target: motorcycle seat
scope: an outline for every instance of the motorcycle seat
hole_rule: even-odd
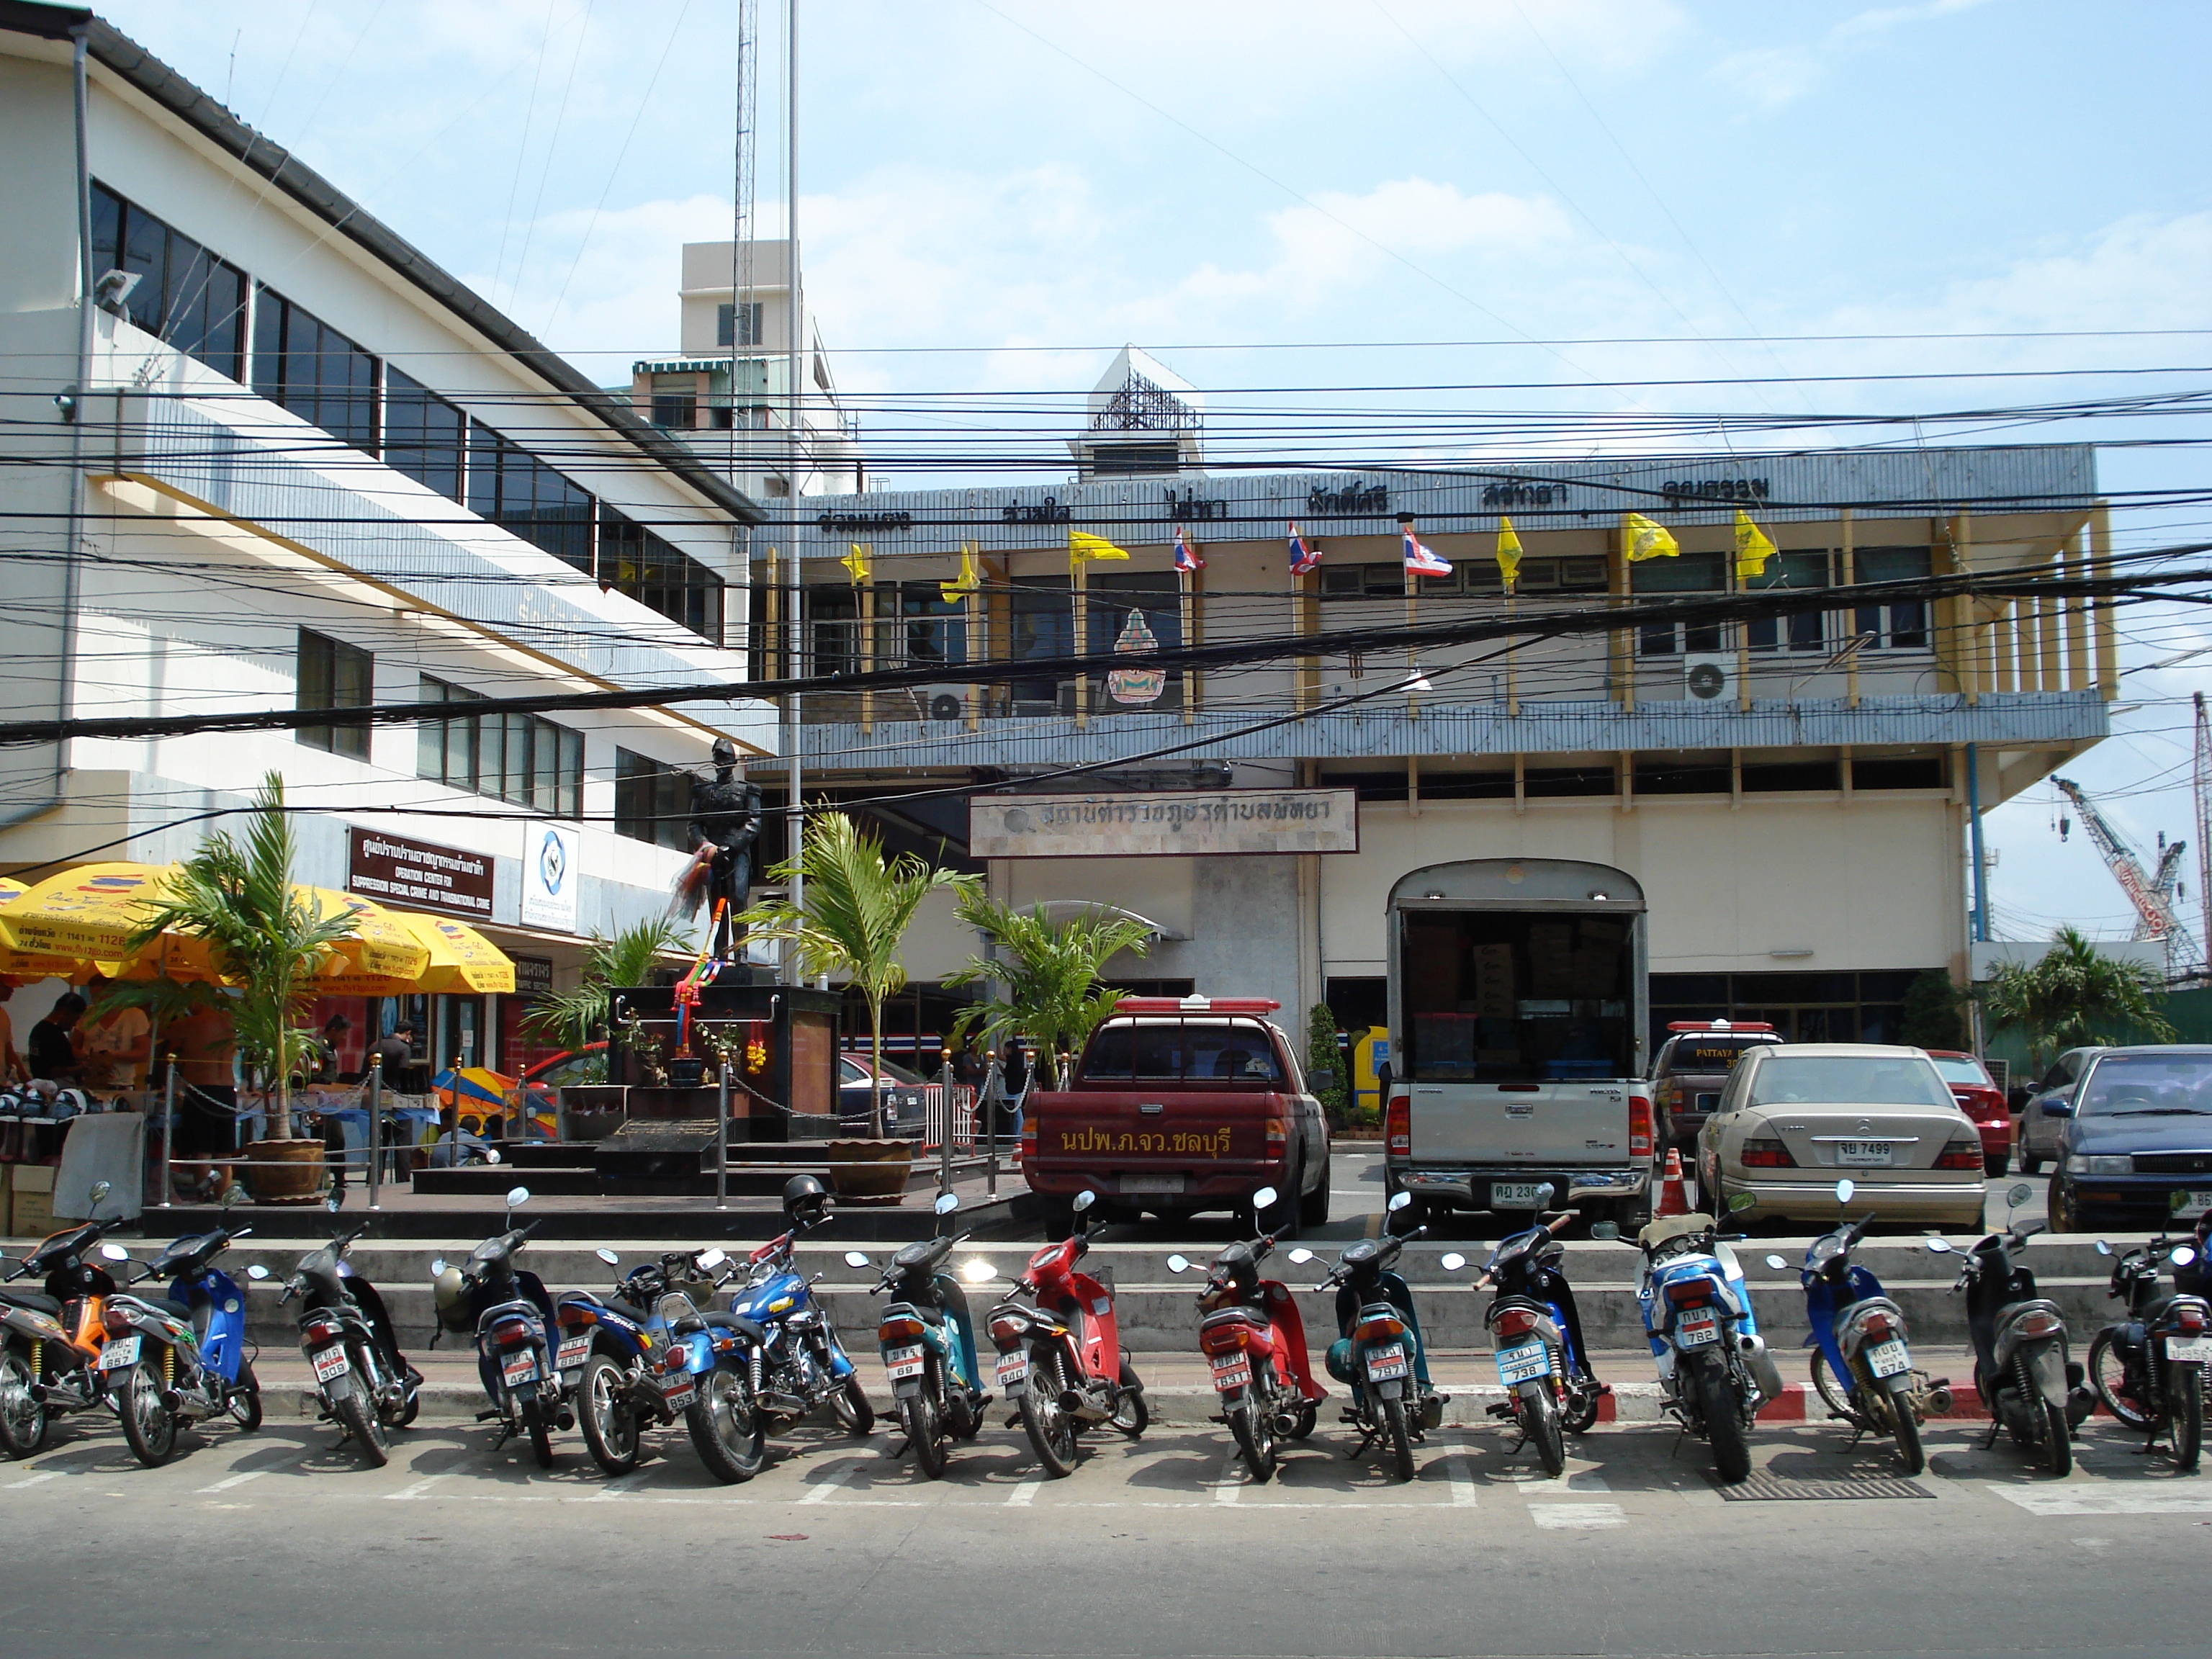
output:
[[[61,1311],[60,1301],[40,1291],[9,1287],[0,1287],[0,1303],[9,1304],[59,1318]]]
[[[1251,1308],[1239,1305],[1222,1310],[1206,1316],[1200,1322],[1201,1331],[1229,1324],[1243,1324],[1264,1327],[1268,1322],[1263,1314]]]

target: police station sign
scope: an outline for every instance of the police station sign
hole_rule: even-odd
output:
[[[1035,858],[1350,854],[1358,851],[1356,794],[1352,789],[1235,789],[1224,791],[970,798],[969,854],[975,858]]]

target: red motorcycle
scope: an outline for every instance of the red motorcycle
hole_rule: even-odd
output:
[[[1260,1278],[1259,1265],[1275,1246],[1273,1234],[1230,1245],[1215,1256],[1197,1300],[1203,1314],[1198,1335],[1224,1412],[1215,1421],[1227,1420],[1255,1480],[1269,1480],[1277,1468],[1279,1440],[1304,1438],[1315,1427],[1318,1403],[1328,1396],[1311,1374],[1301,1314],[1289,1290],[1279,1281]],[[1274,1189],[1267,1187],[1253,1196],[1255,1212],[1264,1212],[1277,1201]],[[1180,1274],[1194,1265],[1177,1254],[1168,1258],[1169,1271]]]
[[[1096,1200],[1087,1190],[1074,1199],[1079,1230],[1070,1237],[1037,1250],[1017,1280],[1014,1293],[991,1311],[987,1323],[999,1353],[995,1375],[1000,1389],[1018,1408],[1018,1417],[1045,1472],[1054,1479],[1066,1476],[1076,1466],[1078,1436],[1088,1426],[1107,1422],[1133,1440],[1143,1434],[1150,1421],[1142,1384],[1119,1342],[1115,1312],[1109,1289],[1075,1267],[1090,1249],[1084,1215]],[[1025,1291],[1034,1297],[1034,1307],[1013,1299]]]

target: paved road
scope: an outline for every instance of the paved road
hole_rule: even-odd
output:
[[[139,1469],[111,1430],[77,1435],[27,1463],[0,1468],[5,1652],[260,1656],[690,1654],[1269,1655],[2200,1654],[2205,1650],[2202,1559],[2212,1517],[2212,1478],[2179,1478],[2105,1427],[2088,1431],[2076,1474],[2063,1483],[2030,1474],[2008,1448],[1984,1454],[1967,1425],[1930,1425],[1933,1468],[1911,1496],[1728,1499],[1705,1478],[1704,1453],[1658,1428],[1604,1430],[1587,1437],[1565,1482],[1544,1482],[1500,1434],[1476,1429],[1431,1441],[1418,1480],[1401,1487],[1325,1435],[1291,1452],[1276,1484],[1248,1484],[1216,1428],[1159,1430],[1136,1446],[1111,1437],[1066,1482],[1037,1481],[1020,1437],[993,1426],[933,1484],[872,1443],[802,1430],[751,1485],[714,1486],[680,1438],[635,1475],[609,1483],[592,1471],[572,1437],[550,1474],[471,1426],[420,1427],[404,1437],[391,1468],[361,1471],[324,1430],[273,1425],[251,1437],[210,1431],[167,1468]],[[1881,1481],[1891,1465],[1831,1428],[1761,1429],[1758,1462],[1782,1481]]]

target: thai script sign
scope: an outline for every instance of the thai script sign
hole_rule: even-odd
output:
[[[1356,795],[1351,789],[1243,789],[1121,794],[970,798],[969,854],[975,858],[1033,858],[1348,854],[1358,851]]]
[[[1226,1126],[1209,1131],[1131,1133],[1090,1128],[1059,1132],[1060,1151],[1076,1152],[1162,1153],[1221,1158],[1228,1154],[1231,1143],[1231,1130]]]
[[[350,830],[348,891],[404,908],[422,908],[446,911],[472,921],[491,918],[495,883],[491,857],[407,839],[354,826]]]

